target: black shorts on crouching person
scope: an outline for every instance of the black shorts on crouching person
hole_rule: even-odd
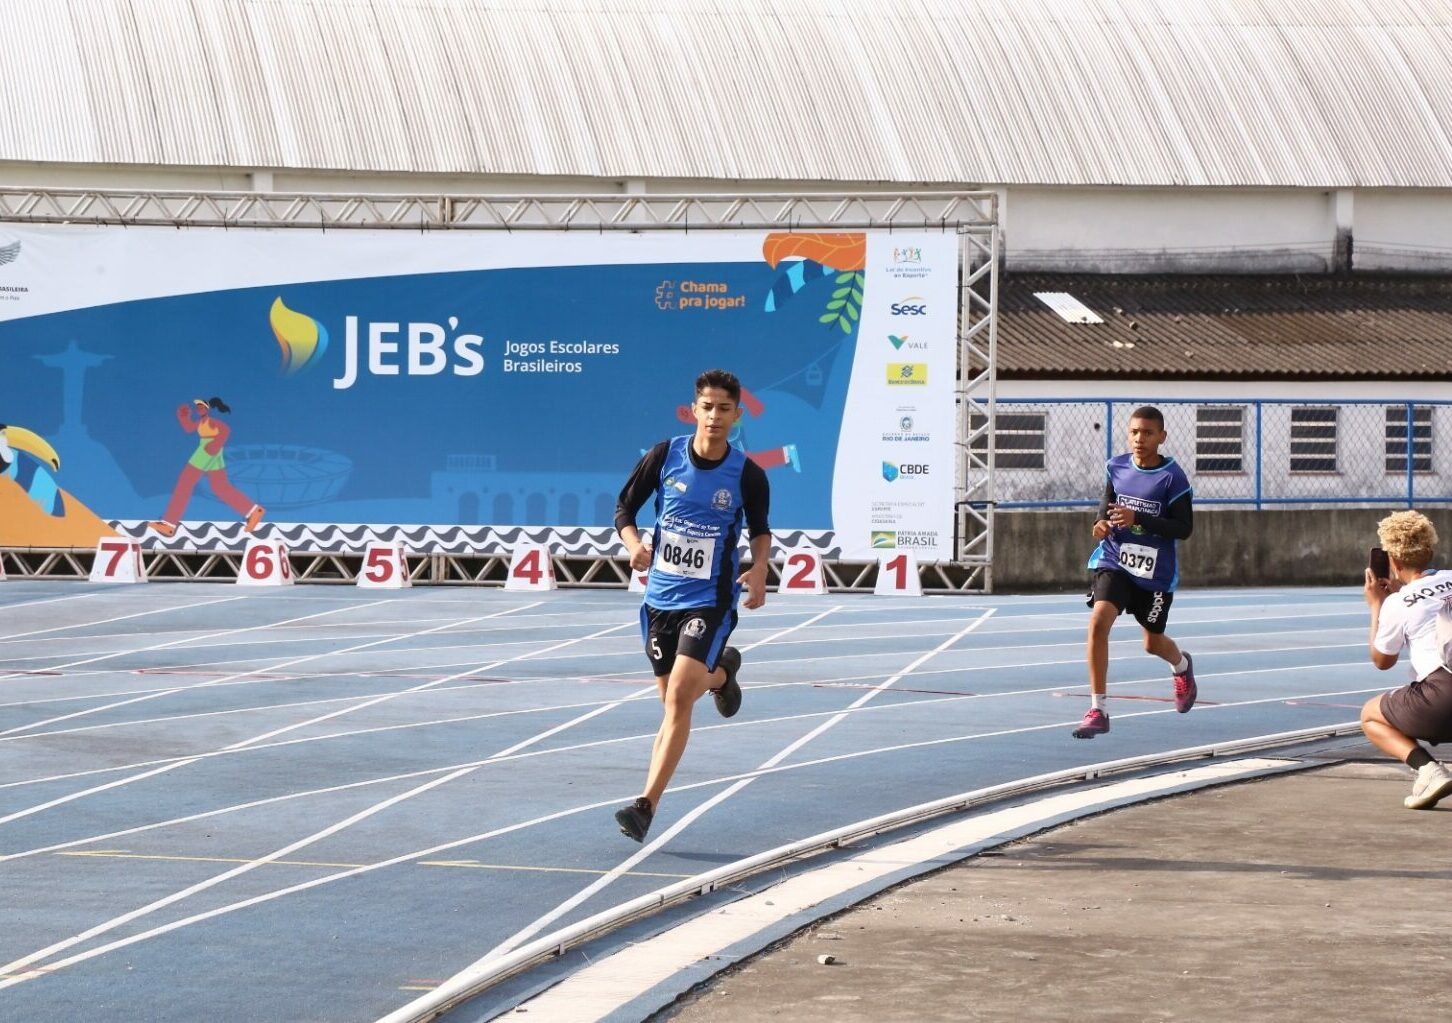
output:
[[[1410,738],[1424,740],[1436,744],[1452,741],[1452,674],[1445,666],[1430,673],[1422,679],[1384,694],[1381,701],[1382,716],[1393,728]]]
[[[1096,569],[1092,575],[1086,602],[1091,608],[1097,601],[1106,601],[1116,606],[1121,614],[1128,611],[1145,630],[1153,634],[1164,634],[1167,625],[1168,615],[1174,594],[1169,591],[1150,591],[1141,587],[1126,573],[1117,569]]]
[[[735,609],[722,610],[711,606],[680,610],[661,610],[642,604],[640,612],[641,629],[646,653],[656,677],[669,676],[677,654],[690,657],[704,663],[708,672],[714,670],[737,621]]]

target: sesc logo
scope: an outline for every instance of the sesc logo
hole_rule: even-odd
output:
[[[925,298],[918,296],[911,296],[890,304],[890,311],[893,316],[922,316],[927,314],[927,304]]]

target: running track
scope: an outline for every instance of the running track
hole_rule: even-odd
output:
[[[617,590],[515,594],[496,589],[419,589],[381,596],[328,585],[262,593],[214,583],[112,587],[14,580],[0,585],[0,790],[0,1017],[9,1019],[355,1021],[377,1019],[470,964],[682,878],[815,833],[953,793],[1084,764],[1355,719],[1361,701],[1399,681],[1365,663],[1365,610],[1357,589],[1186,591],[1176,596],[1169,632],[1195,654],[1202,703],[1188,716],[1174,714],[1165,667],[1141,651],[1136,627],[1122,620],[1111,645],[1111,735],[1085,742],[1067,735],[1085,708],[1083,599],[1069,596],[885,598],[861,595],[771,596],[765,609],[744,613],[734,640],[745,652],[743,712],[726,723],[702,700],[690,746],[644,847],[618,835],[610,813],[640,790],[660,711],[639,645],[636,600]]]

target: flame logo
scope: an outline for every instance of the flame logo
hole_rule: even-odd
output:
[[[302,372],[320,360],[327,350],[330,337],[325,327],[317,320],[312,317],[288,308],[279,296],[275,300],[270,311],[270,323],[281,350],[283,375],[290,376]]]

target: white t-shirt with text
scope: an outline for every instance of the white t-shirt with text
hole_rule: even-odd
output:
[[[1447,662],[1452,638],[1452,571],[1438,571],[1405,585],[1397,592],[1388,596],[1382,605],[1374,645],[1380,653],[1395,656],[1407,645],[1413,676],[1421,680]]]

